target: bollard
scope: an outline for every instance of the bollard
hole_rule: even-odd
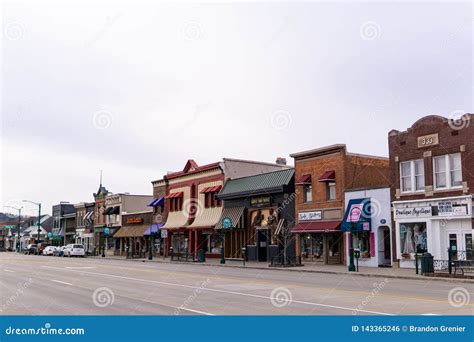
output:
[[[243,266],[245,266],[246,262],[246,249],[244,246],[242,249],[242,256],[243,262]]]

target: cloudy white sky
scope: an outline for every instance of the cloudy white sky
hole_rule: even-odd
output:
[[[449,116],[460,111],[472,112],[472,80],[473,12],[471,2],[320,2],[236,2],[216,3],[108,1],[3,2],[2,23],[1,115],[2,119],[2,205],[17,205],[24,198],[42,202],[46,212],[51,212],[51,205],[60,201],[90,201],[98,186],[99,170],[103,169],[105,186],[111,191],[152,194],[151,180],[160,178],[166,171],[182,169],[187,159],[192,158],[202,165],[225,157],[272,161],[278,156],[335,143],[347,143],[349,151],[387,156],[387,134],[392,128],[403,130],[423,115],[434,114]],[[26,213],[34,214],[35,207],[25,205]]]

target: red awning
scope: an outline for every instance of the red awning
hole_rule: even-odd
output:
[[[293,233],[302,233],[325,232],[339,232],[340,230],[341,221],[323,221],[319,222],[301,222],[295,226],[292,230]]]
[[[207,187],[203,189],[200,193],[208,193],[217,192],[221,190],[222,186],[220,185],[217,186]]]
[[[335,181],[335,171],[327,171],[317,180],[320,182],[331,182]]]
[[[171,198],[183,197],[183,192],[174,192],[176,193],[171,193],[164,197],[168,199]]]
[[[304,185],[311,184],[311,175],[309,174],[304,174],[306,175],[302,175],[296,183],[296,185]]]

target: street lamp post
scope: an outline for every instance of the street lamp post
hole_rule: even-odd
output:
[[[354,254],[353,239],[353,235],[356,229],[356,221],[355,223],[352,219],[352,213],[354,209],[359,210],[357,207],[353,207],[350,212],[349,215],[349,216],[351,219],[350,241],[350,257],[348,269],[349,272],[355,272],[356,270],[354,262]]]
[[[16,246],[17,252],[20,252],[20,235],[21,217],[21,211],[23,207],[18,208],[11,206],[5,206],[5,207],[13,209],[18,210],[18,216],[17,233],[17,240]]]
[[[37,203],[32,201],[27,200],[23,200],[23,202],[26,202],[31,203],[38,206],[38,212],[37,229],[37,239],[36,243],[38,244],[40,241],[41,223],[40,225],[41,217],[41,203]]]

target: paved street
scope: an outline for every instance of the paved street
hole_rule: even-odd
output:
[[[191,264],[147,263],[89,258],[67,258],[19,255],[15,253],[0,253],[0,284],[1,293],[0,304],[1,314],[52,315],[355,315],[473,315],[474,305],[462,298],[472,297],[474,285],[470,283],[435,281],[428,279],[420,280],[386,279],[382,277],[365,277],[350,275],[326,274],[219,267],[215,266],[203,267]]]

